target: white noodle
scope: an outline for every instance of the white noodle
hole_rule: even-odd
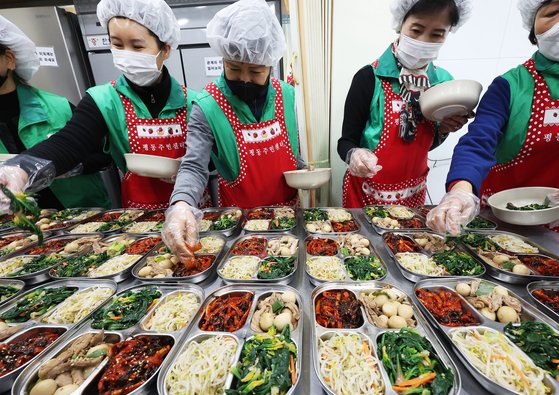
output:
[[[190,321],[198,309],[200,305],[198,298],[195,294],[188,292],[180,292],[169,296],[159,304],[149,319],[145,322],[144,327],[147,330],[166,332],[172,332],[177,331],[187,326]]]

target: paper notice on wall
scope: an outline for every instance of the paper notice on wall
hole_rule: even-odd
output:
[[[220,57],[206,57],[204,58],[205,64],[205,68],[206,76],[220,76],[223,70],[223,59]]]
[[[40,66],[43,66],[58,67],[58,65],[55,52],[53,47],[36,47],[36,52],[39,58],[40,64]]]

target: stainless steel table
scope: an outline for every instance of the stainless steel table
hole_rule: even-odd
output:
[[[313,368],[311,348],[311,295],[314,287],[309,281],[305,272],[304,264],[301,264],[298,273],[290,285],[299,291],[305,303],[302,310],[304,322],[304,344],[307,348],[302,350],[301,354],[303,370],[301,379],[295,394],[302,395],[323,393],[322,388]],[[361,209],[354,209],[353,213],[361,225],[361,233],[370,239],[381,258],[387,265],[389,271],[388,275],[384,281],[396,285],[411,296],[414,284],[403,277],[399,270],[395,267],[381,238],[368,223]],[[532,227],[524,227],[508,225],[497,221],[488,210],[482,214],[500,225],[497,229],[509,231],[525,236],[556,254],[559,254],[559,234],[548,230],[540,226]],[[449,342],[435,330],[435,332],[455,362],[460,372],[462,380],[462,394],[477,395],[488,394],[469,373],[456,356]],[[221,286],[225,285],[215,273],[199,285],[204,289],[206,296]],[[524,286],[503,284],[530,303],[533,303]],[[301,222],[299,224],[297,236],[302,241],[306,235]],[[138,282],[132,279],[120,284],[119,290]],[[300,262],[304,263],[304,244],[300,243]],[[227,249],[231,245],[236,236],[232,236],[227,243]],[[500,282],[486,275],[486,278],[498,283]]]

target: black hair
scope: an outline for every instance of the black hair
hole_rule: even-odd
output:
[[[162,42],[158,36],[152,31],[151,30],[144,26],[150,35],[155,38],[157,45],[159,50],[163,50],[166,44],[167,43]],[[126,19],[131,19],[123,16],[122,16],[116,16],[113,18]],[[108,30],[108,25],[107,28],[107,33],[109,36],[110,38],[110,33]]]
[[[530,42],[534,45],[537,45],[537,40],[535,32],[535,25],[533,22],[532,28],[531,26],[530,32],[528,37]],[[543,1],[537,11],[543,7],[544,6],[549,4],[554,0],[546,0],[544,1]]]
[[[12,74],[13,74],[14,82],[15,80],[16,84],[26,84],[28,83],[24,80],[14,71]],[[4,56],[9,48],[9,47],[6,46],[2,44],[0,44],[0,56]]]
[[[429,14],[441,11],[442,10],[448,10],[449,12],[450,22],[452,27],[458,25],[460,18],[460,14],[457,6],[455,0],[420,0],[414,5],[410,9],[404,17],[402,23],[405,22],[408,17],[412,15],[423,14]]]

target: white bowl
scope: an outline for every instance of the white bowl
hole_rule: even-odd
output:
[[[318,169],[310,170],[306,169],[291,171],[284,172],[284,174],[287,184],[293,188],[306,190],[311,189],[316,189],[327,183],[331,177],[331,168],[316,168]]]
[[[170,178],[176,175],[180,165],[181,159],[176,159],[152,155],[129,153],[124,154],[128,170],[133,173],[141,176],[155,178]]]
[[[16,156],[18,154],[11,154],[3,153],[1,154],[0,155],[0,162],[3,162]]]
[[[478,82],[473,80],[452,80],[434,86],[426,90],[420,95],[419,102],[423,115],[428,119],[434,121],[440,121],[448,117],[456,115],[466,115],[476,107],[478,103],[482,89],[482,85]]]
[[[493,195],[488,199],[488,203],[494,215],[499,219],[505,222],[518,225],[541,225],[550,223],[559,219],[559,206],[555,206],[547,209],[527,211],[511,210],[506,208],[507,203],[511,202],[517,206],[521,206],[534,203],[543,204],[546,195],[558,190],[554,188],[544,187],[525,187],[506,190],[500,192]]]

